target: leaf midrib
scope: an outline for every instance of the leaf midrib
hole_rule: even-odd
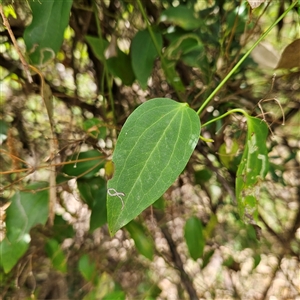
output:
[[[157,123],[160,120],[166,117],[168,114],[173,113],[174,110],[177,110],[177,113],[173,114],[173,116],[171,120],[164,130],[163,133],[165,133],[167,130],[171,125],[174,119],[176,118],[177,114],[181,112],[181,111],[182,110],[177,108],[173,110],[166,115],[165,115],[154,123],[153,124],[153,125]],[[164,135],[164,134],[162,134],[159,140],[156,144],[156,145],[152,150],[145,163],[140,173],[141,174],[143,174],[145,167],[146,166],[149,159],[152,155],[152,154],[157,148],[157,146]],[[131,197],[130,196],[132,193],[137,182],[137,179],[128,194],[127,199]],[[124,214],[121,212],[118,216],[116,220],[115,225],[119,223],[119,218]],[[126,161],[122,170],[119,177],[120,179],[122,174],[125,168],[126,164]],[[169,158],[169,162],[172,155],[174,153],[175,147],[173,147],[173,151]],[[125,210],[125,208],[128,215],[128,211],[125,203],[124,211]],[[177,143],[179,136],[178,134],[176,141],[177,142],[173,145],[177,144]],[[133,147],[128,156],[128,158],[131,152],[132,154],[132,152],[134,148]],[[147,131],[151,129],[152,125],[151,127],[148,127]],[[180,126],[182,123],[182,117],[181,119]],[[160,178],[160,177],[155,181],[157,182]],[[166,168],[168,164],[167,163],[164,169]],[[137,143],[135,144],[138,144],[138,140]],[[155,108],[156,107],[152,108],[155,109]],[[140,136],[139,140],[141,138]],[[140,204],[140,203],[141,202],[137,203]]]

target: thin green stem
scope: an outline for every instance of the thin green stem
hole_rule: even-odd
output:
[[[299,1],[295,1],[295,2],[291,4],[285,12],[268,28],[254,44],[245,54],[239,61],[235,66],[227,75],[215,89],[210,95],[204,102],[198,110],[197,113],[199,115],[216,94],[223,86],[232,75],[240,66],[250,54],[253,50],[269,33],[286,15],[297,3]]]
[[[150,35],[158,54],[164,71],[166,74],[166,76],[169,80],[168,70],[168,66],[164,57],[161,52],[161,50],[158,43],[153,31],[153,30],[147,16],[143,6],[142,5],[140,0],[137,0],[137,3],[143,17],[145,21]],[[173,85],[174,88],[179,99],[181,99],[181,97],[180,93],[177,88],[176,85]]]
[[[242,113],[245,117],[249,117],[249,116],[243,109],[235,108],[237,109],[233,109],[227,112],[222,115],[210,120],[210,121],[207,122],[201,125],[202,128],[206,126],[223,118],[233,113],[238,113],[236,112]]]
[[[113,119],[115,124],[115,113],[113,97],[112,93],[111,80],[108,71],[107,63],[105,57],[102,62],[103,64],[105,76],[106,81],[108,90],[108,95],[112,110],[113,114]],[[97,1],[93,1],[95,16],[98,34],[99,39],[101,44],[101,48],[104,49],[103,40],[100,24],[98,14],[98,8],[96,2]]]

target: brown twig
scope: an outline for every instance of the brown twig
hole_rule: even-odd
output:
[[[3,9],[3,5],[0,5],[0,13],[2,17],[3,21],[3,25],[6,27],[10,37],[16,50],[18,54],[22,64],[24,68],[24,70],[27,76],[29,83],[32,83],[33,81],[32,77],[30,73],[28,64],[25,59],[18,45],[15,37],[13,32],[12,31],[9,23],[8,20],[5,15]]]
[[[179,254],[177,251],[176,246],[169,231],[169,230],[165,224],[164,224],[160,226],[160,227],[163,234],[166,239],[169,246],[173,261],[180,274],[181,280],[191,300],[195,300],[199,299],[199,298],[191,280],[186,272],[185,272],[183,263]],[[163,213],[159,212],[156,211],[154,214],[156,218],[158,223],[163,219]]]

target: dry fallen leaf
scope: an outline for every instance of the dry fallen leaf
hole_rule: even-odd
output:
[[[286,47],[281,55],[281,56],[276,68],[274,69],[290,69],[296,67],[300,67],[300,39],[298,39],[294,41]]]
[[[264,0],[255,1],[247,0],[252,9],[254,9],[258,7],[263,3],[266,1]]]
[[[266,42],[262,42],[252,51],[251,56],[255,62],[261,66],[261,67],[274,69],[278,63],[280,55],[279,55],[272,45]]]

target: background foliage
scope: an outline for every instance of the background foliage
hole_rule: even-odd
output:
[[[218,299],[283,299],[300,299],[299,280],[300,229],[299,108],[300,91],[299,78],[299,4],[294,1],[210,1],[182,0],[149,1],[30,0],[26,1],[1,1],[0,8],[4,24],[1,28],[0,158],[1,176],[0,290],[3,299]],[[168,190],[148,209],[150,202],[140,209],[133,199],[130,205],[137,217],[111,237],[106,222],[122,205],[116,197],[106,205],[107,182],[122,181],[124,177],[113,177],[114,166],[111,160],[120,131],[129,115],[135,120],[154,102],[145,102],[152,98],[169,98],[189,104],[189,110],[181,110],[179,103],[174,102],[169,108],[186,115],[191,114],[190,108],[197,111],[222,80],[259,37],[293,2],[295,6],[254,50],[200,114],[202,136],[186,167]],[[242,156],[255,157],[255,151],[263,151],[269,158],[269,170],[266,179],[249,184],[238,167],[243,164]],[[249,185],[255,197],[248,197],[248,207],[258,207],[246,221],[236,199]],[[165,190],[173,172],[172,168],[160,177],[152,179],[150,170],[142,175],[151,182],[159,182],[154,188]],[[260,136],[261,144],[253,150],[246,146],[252,137],[251,130]],[[149,142],[160,132],[156,129],[148,132],[138,149]],[[185,160],[186,140],[176,146]],[[214,122],[210,122],[230,109],[236,112]],[[248,135],[245,117],[239,114],[240,108],[248,112]],[[124,165],[125,181],[134,170]],[[141,161],[138,151],[132,158]],[[160,162],[154,155],[152,164]],[[131,148],[127,139],[125,150]],[[15,45],[11,39],[12,34],[16,38]],[[254,116],[265,120],[267,126]],[[177,130],[190,126],[186,123]],[[141,193],[133,191],[135,198]]]

